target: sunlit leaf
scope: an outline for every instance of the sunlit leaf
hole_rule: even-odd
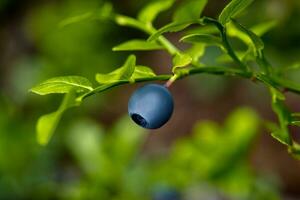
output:
[[[156,75],[151,68],[144,66],[136,66],[133,74],[132,75],[132,79],[133,79],[136,80],[134,79],[144,78],[151,77],[155,77]]]
[[[138,15],[138,20],[139,20],[146,23],[151,23],[156,18],[158,14],[168,9],[173,5],[174,1],[175,0],[157,0],[150,3],[144,8],[142,9]]]
[[[253,2],[253,0],[232,0],[223,10],[219,16],[219,21],[224,25],[229,22],[232,17],[234,17],[241,12]]]
[[[140,50],[138,51],[149,50],[159,50],[164,48],[159,44],[155,42],[149,42],[144,40],[140,40],[134,39],[136,40],[131,40],[123,43],[113,48],[113,51],[135,51]]]
[[[89,90],[93,90],[93,89],[92,85],[89,80],[83,77],[77,76],[65,76],[61,77],[57,77],[49,79],[30,89],[31,92],[41,95],[44,95],[54,93],[68,93],[69,91],[74,89],[77,92],[81,92]]]
[[[179,5],[178,9],[175,12],[173,17],[173,21],[176,22],[180,22],[189,21],[197,19],[199,19],[202,12],[204,8],[207,3],[207,0],[186,0],[181,4],[183,5]]]
[[[136,58],[134,55],[130,55],[125,62],[123,66],[115,70],[110,73],[106,74],[99,74],[101,73],[96,74],[96,79],[98,83],[103,84],[107,84],[117,82],[121,80],[129,80],[133,73],[135,68]]]

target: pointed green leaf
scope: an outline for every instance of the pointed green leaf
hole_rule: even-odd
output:
[[[272,108],[273,110],[277,115],[279,122],[280,128],[276,130],[273,131],[272,136],[281,142],[287,145],[291,145],[292,143],[292,139],[291,139],[289,131],[288,126],[289,125],[291,120],[291,116],[289,111],[282,100],[278,99],[278,93],[274,90],[270,90],[272,95]]]
[[[67,93],[74,89],[77,92],[81,92],[89,90],[93,90],[92,84],[91,84],[89,80],[83,77],[77,76],[64,76],[62,77],[57,77],[49,79],[30,89],[31,92],[41,95],[44,95],[54,93]]]
[[[253,32],[242,25],[235,20],[232,20],[233,24],[242,31],[249,37],[253,44],[257,53],[258,56],[260,53],[264,48],[264,44],[262,40]]]
[[[155,42],[150,42],[143,40],[132,40],[125,42],[113,48],[113,51],[136,51],[153,50],[158,50],[163,49],[163,46]]]
[[[136,58],[134,55],[130,55],[125,62],[123,66],[117,69],[110,73],[106,74],[96,74],[96,80],[101,84],[107,84],[117,82],[121,80],[129,80],[131,77],[133,73],[135,68]]]
[[[173,22],[168,24],[164,26],[154,33],[148,38],[148,41],[153,41],[157,39],[158,39],[158,37],[165,33],[170,32],[177,32],[182,30],[186,28],[192,24],[197,23],[201,23],[201,20],[192,20],[194,21],[182,22]]]
[[[155,77],[156,75],[151,68],[144,66],[136,66],[134,72],[132,76],[132,79],[136,80],[134,79],[144,78],[151,77]]]
[[[247,7],[254,1],[252,0],[232,0],[223,10],[219,16],[219,19],[220,23],[224,25],[230,21],[230,19],[234,17],[242,11]]]
[[[115,18],[116,23],[121,26],[125,26],[130,27],[146,32],[148,32],[148,30],[145,24],[133,18],[126,16],[120,15],[116,15]]]
[[[157,0],[150,3],[144,8],[141,11],[138,15],[138,20],[139,20],[146,23],[152,23],[159,13],[160,13],[168,9],[173,5],[174,1],[175,0]]]
[[[37,134],[37,140],[40,145],[46,145],[49,141],[55,130],[65,110],[71,107],[77,106],[81,103],[77,101],[76,102],[75,91],[71,91],[67,94],[66,94],[58,110],[52,113],[44,115],[39,118],[36,126]]]
[[[199,19],[202,12],[204,8],[207,3],[207,0],[187,0],[183,2],[181,6],[180,4],[178,8],[175,12],[173,17],[173,21],[176,22],[180,22],[189,21],[197,19]]]
[[[222,46],[222,43],[221,38],[212,35],[204,34],[189,34],[191,35],[187,35],[181,38],[180,41],[184,42],[193,43],[201,43],[209,45],[213,45]]]
[[[187,54],[179,53],[178,53],[174,56],[173,61],[173,66],[172,70],[174,74],[176,70],[176,69],[180,67],[184,67],[188,65],[192,62],[192,57]]]

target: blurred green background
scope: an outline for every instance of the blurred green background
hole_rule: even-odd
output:
[[[270,99],[264,87],[245,80],[207,75],[200,75],[179,81],[171,88],[175,101],[175,112],[169,123],[159,130],[149,131],[137,127],[127,116],[127,102],[130,95],[140,84],[123,86],[87,99],[81,107],[69,110],[64,116],[48,146],[42,147],[36,143],[35,124],[39,116],[55,110],[60,101],[61,95],[42,97],[28,93],[28,89],[40,82],[53,76],[74,75],[81,75],[93,80],[96,72],[109,72],[121,64],[128,54],[112,52],[110,48],[132,37],[145,38],[144,34],[131,29],[117,26],[111,22],[90,20],[59,28],[58,25],[63,19],[99,9],[104,2],[100,0],[25,0],[0,0],[0,151],[0,199],[126,199],[183,200],[254,199],[278,199],[295,200],[300,199],[300,162],[291,157],[286,151],[285,147],[274,140],[262,126],[264,119],[276,120],[270,108]],[[277,26],[263,37],[265,43],[267,56],[276,67],[284,67],[300,61],[300,0],[256,0],[241,17],[241,21],[249,26],[268,20],[277,20]],[[168,73],[170,68],[170,57],[165,53],[160,51],[137,53],[138,63],[153,67],[156,73]],[[115,0],[111,1],[118,12],[132,16],[148,1],[144,0]],[[228,1],[210,0],[203,15],[216,17]],[[209,63],[216,63],[217,49],[208,48],[204,59]],[[288,104],[296,110],[300,111],[299,97],[288,93]],[[169,21],[170,12],[161,15],[157,23],[158,27]],[[299,80],[300,73],[294,71],[289,78]],[[295,140],[300,140],[299,130],[292,129]],[[179,38],[179,34],[169,34],[168,36],[173,42]]]

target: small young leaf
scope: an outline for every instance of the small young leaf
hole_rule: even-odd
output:
[[[135,79],[144,78],[151,77],[155,77],[156,75],[151,68],[144,66],[136,66],[131,78],[135,80]]]
[[[189,21],[197,19],[199,19],[202,12],[206,4],[207,4],[207,0],[185,0],[182,5],[179,5],[179,7],[175,12],[173,17],[173,21],[176,22],[180,22]]]
[[[175,32],[180,31],[184,29],[192,24],[197,23],[201,23],[201,20],[192,20],[194,21],[184,22],[173,22],[168,24],[164,26],[154,33],[148,38],[148,41],[153,41],[157,39],[160,36],[165,33],[170,32]]]
[[[133,73],[135,68],[136,58],[134,55],[130,55],[125,62],[123,66],[115,70],[110,73],[106,74],[99,74],[101,73],[96,74],[96,79],[98,83],[103,84],[107,84],[117,82],[121,80],[129,80],[131,77]]]
[[[141,11],[138,15],[138,20],[139,20],[146,23],[152,23],[160,12],[162,12],[168,9],[173,5],[174,1],[175,0],[157,0],[150,3],[144,8]]]
[[[31,92],[41,95],[45,95],[53,93],[68,93],[69,91],[74,89],[77,92],[82,92],[88,90],[93,90],[93,89],[92,85],[89,80],[83,77],[77,76],[65,76],[61,77],[57,77],[49,79],[30,89]]]
[[[189,34],[191,35],[187,35],[181,38],[180,41],[192,43],[201,43],[209,45],[213,45],[222,46],[222,40],[218,37],[212,35],[204,34]]]
[[[173,66],[172,70],[174,74],[176,70],[176,69],[180,67],[184,67],[188,65],[192,62],[192,57],[191,57],[187,54],[178,53],[174,56],[173,61]]]
[[[113,51],[136,51],[153,50],[158,50],[163,49],[163,46],[155,42],[150,42],[143,40],[139,40],[135,39],[137,40],[131,40],[123,43],[113,48]]]
[[[242,11],[247,7],[254,1],[252,0],[232,0],[223,10],[219,16],[219,19],[220,23],[224,25],[229,22],[232,17],[234,17]]]
[[[55,130],[65,110],[71,107],[77,106],[81,103],[75,100],[75,93],[74,91],[70,91],[70,92],[66,94],[58,110],[52,113],[44,115],[39,118],[36,126],[37,134],[37,140],[40,145],[46,145],[49,141]]]

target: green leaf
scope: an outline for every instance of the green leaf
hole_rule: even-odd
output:
[[[123,43],[113,48],[113,51],[136,51],[153,50],[158,50],[163,49],[163,46],[155,42],[149,42],[144,40],[140,40],[134,39],[136,40],[131,40]]]
[[[166,25],[161,28],[151,35],[148,39],[148,41],[153,41],[157,39],[158,39],[158,37],[165,33],[170,32],[176,32],[180,31],[184,29],[192,24],[197,23],[201,23],[201,20],[192,20],[194,21],[184,22],[173,22]]]
[[[173,17],[173,21],[176,22],[180,22],[189,21],[197,19],[199,19],[202,12],[204,8],[207,3],[207,0],[187,0],[183,2],[181,6],[180,4],[179,7],[175,12]]]
[[[204,34],[189,34],[191,35],[187,35],[181,38],[180,41],[184,42],[193,43],[201,43],[209,45],[213,45],[222,46],[222,42],[221,38],[212,35]]]
[[[264,49],[264,44],[262,40],[253,32],[242,25],[235,20],[232,20],[233,24],[247,35],[251,40],[255,48],[257,55],[260,55],[262,50]]]
[[[279,129],[273,131],[271,134],[273,137],[282,143],[288,145],[292,145],[292,140],[288,129],[288,125],[289,125],[291,120],[291,116],[289,111],[282,100],[278,99],[278,92],[277,94],[274,90],[270,90],[272,95],[272,108],[275,113],[276,113],[279,121],[280,127]]]
[[[173,5],[174,1],[175,0],[159,0],[149,3],[145,8],[144,7],[138,15],[138,20],[139,20],[146,23],[152,23],[159,13],[160,13],[168,9]]]
[[[205,51],[205,44],[204,44],[196,43],[198,44],[194,44],[191,48],[187,49],[184,53],[188,54],[191,58],[192,56],[192,60],[196,62],[204,55]]]
[[[176,70],[176,69],[180,67],[184,67],[188,65],[192,62],[192,57],[187,54],[179,53],[178,53],[174,56],[173,61],[173,66],[172,70],[174,74]]]
[[[219,19],[220,23],[224,25],[230,21],[230,19],[234,17],[242,11],[247,7],[254,1],[252,0],[232,0],[223,10],[219,16]]]
[[[75,91],[71,91],[67,94],[66,94],[58,110],[52,113],[44,115],[39,118],[36,126],[37,134],[37,140],[40,145],[47,145],[56,128],[62,116],[66,109],[76,106],[77,106],[81,103],[77,101],[76,102]]]
[[[110,73],[106,74],[99,74],[101,73],[96,74],[96,79],[98,83],[103,84],[107,84],[116,82],[124,80],[129,80],[131,77],[133,73],[135,68],[136,58],[134,55],[130,55],[125,62],[123,66],[117,69]]]
[[[121,15],[116,15],[115,17],[115,21],[118,25],[123,26],[131,27],[145,32],[148,32],[148,29],[145,24],[133,18]]]
[[[156,75],[151,68],[144,66],[136,66],[134,72],[132,76],[132,79],[136,80],[134,79],[144,78],[151,77],[155,77]]]
[[[67,93],[74,89],[77,92],[83,92],[89,90],[93,90],[92,84],[91,84],[89,80],[83,77],[77,76],[64,76],[62,77],[57,77],[49,79],[30,89],[31,92],[41,95],[45,95],[53,93]]]

